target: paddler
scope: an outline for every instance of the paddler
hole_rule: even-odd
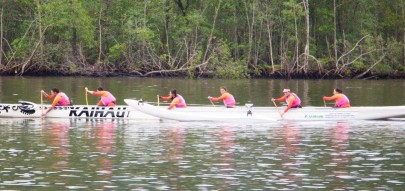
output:
[[[100,96],[100,100],[97,104],[97,106],[107,106],[111,107],[116,106],[116,99],[109,91],[105,91],[102,87],[98,87],[96,91],[89,91],[88,88],[85,88],[86,92],[90,93],[91,94],[96,96]]]
[[[284,95],[281,97],[276,99],[272,98],[271,100],[274,102],[280,102],[285,101],[287,104],[287,108],[280,114],[282,118],[284,114],[291,108],[301,108],[301,101],[299,97],[294,93],[289,90],[291,89],[283,89],[283,91]]]
[[[233,95],[228,92],[226,87],[222,86],[220,89],[221,96],[217,97],[214,97],[208,96],[208,99],[212,101],[218,101],[223,100],[225,107],[230,108],[234,108],[236,106],[236,102]]]
[[[344,92],[340,89],[336,88],[333,91],[333,96],[327,97],[329,96],[323,96],[323,100],[330,101],[331,101],[335,100],[335,104],[334,107],[339,108],[349,108],[351,107],[350,102],[347,96],[342,93]]]
[[[59,90],[58,88],[52,88],[51,91],[50,95],[45,92],[46,91],[41,90],[41,94],[45,96],[45,98],[50,100],[53,99],[53,103],[52,103],[51,107],[50,107],[42,114],[45,115],[49,112],[56,106],[67,106],[71,105],[71,102],[67,95]]]
[[[184,98],[179,94],[176,93],[178,92],[174,89],[173,89],[169,91],[169,95],[167,97],[163,96],[159,96],[159,98],[165,101],[167,101],[171,100],[171,103],[168,108],[170,111],[173,107],[180,108],[184,108],[186,107],[186,103]]]

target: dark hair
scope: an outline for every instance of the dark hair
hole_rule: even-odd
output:
[[[103,88],[102,87],[98,87],[97,90],[99,91],[103,91]]]
[[[177,98],[177,93],[176,89],[173,89],[169,91],[171,92],[173,96],[172,98],[173,100],[176,96]]]
[[[335,91],[339,93],[343,93],[343,91],[341,89],[337,88],[335,88]]]
[[[51,89],[53,92],[58,93],[60,92],[58,88],[55,88]]]
[[[225,89],[223,90],[227,91],[227,88],[225,86],[221,86],[220,89]]]

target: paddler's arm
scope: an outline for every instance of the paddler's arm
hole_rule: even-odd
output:
[[[227,98],[227,94],[225,93],[223,94],[219,97],[212,97],[210,96],[207,98],[213,101],[218,101],[223,100]]]
[[[292,107],[293,101],[294,103],[295,97],[294,96],[290,96],[288,99],[288,104],[286,108],[282,114],[281,113],[282,118],[283,116],[287,111],[288,113],[288,110]]]
[[[272,101],[279,102],[285,101],[286,100],[286,96],[285,95],[279,98],[275,98],[277,99],[272,98]]]
[[[165,101],[167,101],[171,100],[171,97],[170,96],[164,97],[166,96],[159,96],[159,98]]]
[[[99,96],[103,96],[105,92],[103,91],[91,91],[86,88],[84,89],[89,93],[93,95]]]
[[[101,96],[102,96],[106,93],[103,91],[92,91],[88,93],[91,93],[92,95]]]
[[[56,95],[57,94],[51,95],[53,94],[50,95],[45,92],[46,91],[41,90],[41,92],[45,97],[47,99],[53,99]]]
[[[173,100],[169,106],[168,109],[171,110],[174,106],[175,108],[175,105],[179,103],[179,99],[177,98],[173,99]]]
[[[44,115],[45,115],[53,109],[59,102],[60,100],[61,102],[62,98],[63,97],[57,96],[54,100],[52,104],[43,114]]]
[[[323,96],[323,100],[330,101],[332,101],[338,99],[338,94],[336,94],[334,95],[329,97],[327,96]]]

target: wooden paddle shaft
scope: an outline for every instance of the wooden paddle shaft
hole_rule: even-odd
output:
[[[86,102],[86,106],[88,106],[88,99],[87,86],[85,89],[85,96]]]
[[[277,110],[281,117],[281,113],[276,103],[274,102],[276,101],[272,101]]]
[[[41,112],[42,116],[44,112],[43,101],[43,94],[41,90]]]

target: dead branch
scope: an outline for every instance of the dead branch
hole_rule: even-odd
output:
[[[365,75],[370,72],[372,68],[373,68],[385,58],[386,54],[384,52],[384,55],[376,62],[365,71],[362,73],[356,76],[355,79],[357,79],[361,78]]]
[[[341,67],[335,71],[337,72],[335,73],[340,73],[343,69],[349,65],[350,65],[356,61],[361,58],[365,55],[369,54],[375,51],[377,51],[377,49],[376,49],[369,51],[361,54],[354,59],[348,63],[342,65],[342,67]]]
[[[38,48],[42,41],[42,39],[48,27],[47,25],[40,36],[40,38],[36,44],[34,49],[31,53],[30,57],[27,60],[22,66],[21,68],[21,72],[18,75],[22,76],[24,74],[25,70],[25,68],[32,59]]]
[[[360,42],[367,37],[370,37],[370,35],[367,35],[363,37],[358,41],[357,41],[355,45],[352,49],[340,56],[337,60],[335,64],[337,69],[339,68],[338,65],[341,59],[342,59],[346,56],[350,54],[352,52],[358,47]]]

